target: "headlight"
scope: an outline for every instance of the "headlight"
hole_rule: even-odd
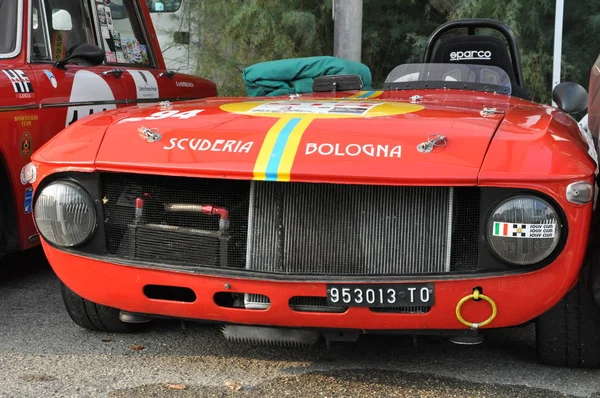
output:
[[[72,247],[83,243],[93,234],[97,221],[95,206],[89,194],[81,187],[74,183],[66,181],[58,181],[49,185],[42,190],[37,198],[34,209],[34,214],[37,227],[44,239],[53,244],[65,247]]]
[[[529,265],[537,263],[548,257],[558,245],[561,234],[561,221],[558,213],[548,202],[533,196],[518,196],[505,201],[498,206],[492,213],[487,226],[487,236],[490,246],[498,256],[508,262],[518,265]]]

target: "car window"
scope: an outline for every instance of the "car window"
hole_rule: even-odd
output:
[[[151,13],[159,13],[163,12],[168,13],[172,13],[177,11],[181,8],[182,0],[146,0],[147,5],[148,9]]]
[[[14,53],[17,49],[17,36],[19,32],[18,25],[19,18],[18,17],[18,0],[5,0],[0,2],[0,23],[2,27],[2,33],[0,36],[0,56]]]
[[[108,5],[100,3],[96,3],[98,19],[102,37],[102,41],[106,55],[106,63],[118,65],[120,64],[144,66],[150,66],[151,62],[149,50],[138,15],[136,11],[136,6],[133,0],[112,0]]]
[[[85,43],[95,44],[92,26],[85,0],[32,0],[32,10],[32,59],[40,61],[57,61],[66,57],[75,46]]]

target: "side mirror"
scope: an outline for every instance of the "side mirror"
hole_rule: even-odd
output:
[[[567,113],[577,113],[582,112],[587,108],[588,94],[586,90],[579,84],[571,82],[564,82],[559,84],[554,88],[552,97],[558,107]]]
[[[96,66],[100,65],[104,62],[105,54],[101,48],[91,44],[83,43],[78,45],[77,45],[70,50],[70,55],[63,59],[56,62],[54,66],[60,69],[65,69],[65,65],[70,61],[75,60],[80,60],[85,62],[90,66]]]

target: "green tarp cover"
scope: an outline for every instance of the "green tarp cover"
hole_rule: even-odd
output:
[[[361,63],[329,56],[312,57],[288,59],[264,62],[253,65],[245,69],[243,73],[244,85],[249,96],[273,96],[306,93],[312,92],[313,81],[316,77],[328,75],[347,74],[359,75],[362,79],[365,90],[370,90],[372,83],[372,78],[370,70],[367,66]]]

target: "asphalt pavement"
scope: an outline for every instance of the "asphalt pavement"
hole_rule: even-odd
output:
[[[143,332],[127,335],[91,332],[80,328],[71,321],[63,307],[58,281],[38,249],[25,254],[13,255],[0,261],[0,397],[308,397],[560,397],[565,396],[600,397],[600,371],[566,369],[543,366],[537,363],[535,352],[535,331],[533,325],[522,328],[489,332],[483,345],[473,347],[455,346],[444,339],[383,336],[363,336],[356,343],[336,344],[328,350],[324,345],[307,348],[289,348],[245,345],[226,341],[217,326],[166,320],[156,321]]]

